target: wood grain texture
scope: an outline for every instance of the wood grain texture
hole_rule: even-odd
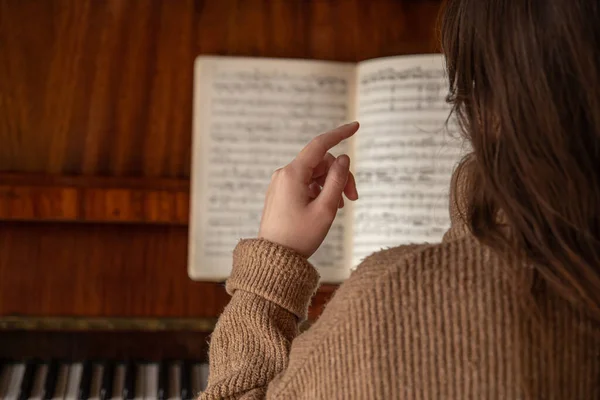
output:
[[[5,222],[0,230],[0,297],[0,315],[37,315],[109,317],[213,317],[220,314],[229,299],[222,284],[191,281],[187,274],[187,227],[151,225],[126,225],[86,224],[84,228],[77,224],[57,224]],[[332,287],[324,287],[314,300],[316,306],[311,312],[312,319],[332,293]]]
[[[200,54],[302,58],[351,61],[394,55],[436,51],[435,24],[441,1],[393,0],[48,0],[0,0],[0,171],[49,175],[166,179],[188,179],[190,174],[193,60]],[[187,274],[187,227],[138,224],[127,225],[0,222],[0,315],[211,317],[218,315],[229,299],[221,285],[189,281]],[[334,289],[324,288],[316,297],[310,315],[315,318]],[[71,193],[61,194],[69,201]]]
[[[440,1],[362,0],[204,0],[108,0],[98,1],[62,0],[0,0],[0,171],[15,171],[66,174],[169,177],[189,177],[191,132],[193,59],[199,54],[308,58],[344,61],[355,61],[384,56],[435,51],[434,27]]]
[[[74,177],[49,176],[22,174],[9,174],[0,172],[0,220],[61,222],[98,223],[126,223],[149,224],[188,225],[189,219],[189,180],[184,179],[132,178],[107,177],[103,178],[82,176]]]

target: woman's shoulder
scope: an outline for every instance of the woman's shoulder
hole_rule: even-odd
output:
[[[449,240],[434,244],[413,244],[383,249],[365,258],[344,284],[348,289],[359,288],[363,291],[368,287],[373,287],[387,283],[390,279],[402,280],[404,284],[414,283],[421,290],[433,289],[442,281],[454,281],[460,277],[458,284],[471,284],[490,279],[497,279],[511,268],[504,268],[502,260],[486,246],[482,245],[472,236],[463,236],[456,239]]]

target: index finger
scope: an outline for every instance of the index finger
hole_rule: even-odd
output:
[[[355,121],[341,126],[318,136],[308,143],[298,155],[292,163],[303,170],[311,170],[317,167],[330,149],[344,140],[352,136],[359,129],[359,123]]]

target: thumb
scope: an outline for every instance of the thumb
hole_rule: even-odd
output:
[[[347,155],[340,155],[335,161],[329,170],[322,190],[316,200],[319,203],[318,206],[337,211],[341,196],[348,179],[350,160]]]

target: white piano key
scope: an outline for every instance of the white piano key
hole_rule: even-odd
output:
[[[145,365],[143,364],[137,364],[136,367],[136,376],[135,395],[134,400],[142,400],[144,399],[145,379]]]
[[[209,364],[207,363],[202,363],[204,364],[200,364],[201,384],[200,391],[202,391],[206,390],[207,384],[208,386],[209,370]]]
[[[65,398],[66,394],[68,378],[69,368],[69,364],[62,363],[59,367],[57,378],[57,381],[54,394],[53,395],[53,400],[62,400]]]
[[[100,389],[102,378],[103,371],[104,367],[102,364],[94,364],[92,368],[92,378],[90,388],[90,395],[89,400],[100,400]]]
[[[44,385],[46,378],[48,370],[48,364],[40,364],[37,368],[31,393],[30,399],[35,400],[42,400],[44,393]]]
[[[7,400],[17,400],[20,390],[21,381],[23,377],[25,370],[25,363],[19,363],[14,365],[13,366],[11,372],[9,384],[4,398]]]
[[[181,400],[180,395],[180,367],[178,363],[174,363],[169,366],[169,400]]]
[[[156,400],[158,391],[158,364],[155,363],[145,364],[145,376],[144,395],[144,399],[149,400]]]
[[[115,375],[113,383],[113,390],[111,399],[118,400],[122,400],[122,393],[124,385],[125,377],[125,364],[117,364],[115,367]]]
[[[1,374],[0,377],[0,399],[4,399],[6,397],[8,390],[11,378],[13,365],[11,364],[5,364]]]
[[[83,369],[83,363],[74,363],[69,366],[67,382],[66,391],[64,398],[66,400],[78,400],[78,395],[79,387]]]
[[[199,394],[202,389],[201,388],[201,375],[200,364],[193,364],[191,370],[191,388],[194,399]]]

